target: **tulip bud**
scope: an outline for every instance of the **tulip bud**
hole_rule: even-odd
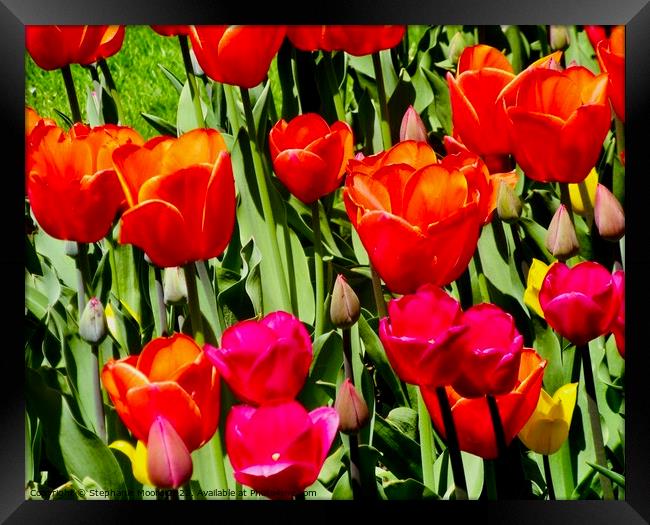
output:
[[[360,304],[357,296],[342,275],[338,275],[333,289],[330,310],[330,317],[334,325],[338,328],[349,328],[357,322],[360,314]]]
[[[163,282],[164,302],[167,304],[173,304],[185,301],[187,298],[188,294],[186,281],[183,269],[179,267],[170,267],[163,270]]]
[[[80,336],[87,342],[91,344],[98,344],[103,340],[107,333],[108,327],[104,309],[98,298],[94,297],[89,300],[84,309],[80,320],[79,329]]]
[[[602,184],[597,185],[594,207],[594,216],[596,225],[602,238],[611,241],[618,241],[625,233],[625,218],[624,211],[620,203],[612,193]]]
[[[521,201],[513,188],[503,181],[499,185],[497,197],[497,213],[500,219],[506,222],[515,222],[521,215],[522,209],[522,205]]]
[[[553,256],[563,261],[578,253],[579,249],[579,245],[574,226],[565,206],[561,204],[555,213],[550,223],[546,239],[546,246]]]
[[[370,417],[367,404],[349,379],[345,379],[339,388],[334,407],[339,416],[339,430],[344,433],[349,434],[355,434],[368,423]]]
[[[453,64],[457,63],[463,50],[464,50],[467,45],[462,32],[458,31],[452,38],[449,44],[449,51],[448,58]]]
[[[74,241],[66,240],[64,243],[64,250],[65,254],[71,257],[76,257],[78,254],[78,243]]]
[[[553,50],[560,50],[565,48],[569,44],[570,40],[568,32],[567,27],[562,25],[550,25],[550,45]]]
[[[149,431],[147,447],[147,468],[150,480],[158,488],[177,488],[189,480],[192,474],[193,468],[191,456],[185,444],[172,425],[164,418],[158,416],[153,423]]]
[[[401,122],[400,131],[400,141],[411,140],[422,142],[427,142],[427,132],[423,122],[420,116],[414,109],[412,105],[409,106],[405,113]]]

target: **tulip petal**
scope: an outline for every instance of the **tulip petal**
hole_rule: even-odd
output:
[[[323,193],[322,183],[327,180],[328,166],[324,159],[309,151],[301,149],[288,149],[281,152],[274,161],[274,172],[290,192],[306,204],[310,204],[328,192]]]
[[[205,199],[203,203],[200,235],[197,236],[199,241],[200,258],[204,260],[219,256],[223,253],[231,239],[236,217],[236,199],[235,186],[230,155],[225,152],[221,152],[212,170],[205,195]]]
[[[465,71],[477,70],[481,70],[485,68],[492,68],[508,72],[513,74],[513,69],[510,63],[504,54],[497,49],[487,45],[475,45],[466,47],[461,54],[458,61],[457,74],[459,75]]]
[[[145,346],[139,356],[137,366],[138,370],[148,377],[151,382],[170,380],[174,380],[179,369],[195,361],[201,350],[193,339],[187,335],[178,333],[168,337],[160,337],[153,340]]]

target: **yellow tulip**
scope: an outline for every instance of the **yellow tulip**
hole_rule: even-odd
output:
[[[539,302],[539,292],[545,277],[549,269],[555,262],[550,265],[547,265],[543,262],[537,259],[533,259],[527,278],[527,286],[524,295],[524,303],[531,309],[541,317],[544,318],[543,311]]]
[[[528,421],[519,433],[519,438],[529,449],[541,454],[549,455],[555,453],[567,438],[576,401],[577,389],[577,383],[570,383],[559,388],[552,397],[542,388],[536,409]]]
[[[152,485],[152,483],[149,479],[147,467],[147,450],[145,444],[138,440],[136,447],[124,440],[118,440],[110,444],[109,447],[119,451],[126,455],[131,462],[134,476],[137,481],[144,485]]]
[[[573,211],[583,216],[588,214],[593,215],[596,191],[598,183],[598,175],[595,169],[593,167],[592,169],[587,177],[583,182],[586,190],[586,195],[584,195],[584,191],[580,187],[581,183],[577,184],[569,184],[570,199]]]

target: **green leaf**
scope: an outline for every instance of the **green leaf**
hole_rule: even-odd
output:
[[[625,477],[622,475],[611,470],[594,463],[587,462],[588,465],[598,472],[602,474],[608,478],[622,488],[625,489]]]
[[[408,500],[437,500],[440,498],[420,482],[414,479],[410,478],[405,480],[395,480],[385,483],[383,487],[387,497],[390,500]]]
[[[71,413],[68,402],[60,392],[47,385],[40,374],[29,367],[26,371],[26,393],[28,409],[36,412],[44,427],[44,438],[47,446],[48,458],[64,476],[75,476],[80,479],[88,477],[96,481],[100,486],[122,491],[126,488],[123,475],[115,458],[110,450],[97,436],[77,422]]]
[[[418,415],[416,411],[408,407],[401,406],[395,408],[390,411],[386,418],[386,420],[390,422],[397,427],[400,431],[411,439],[416,440],[418,431]]]
[[[53,238],[40,228],[34,237],[36,251],[43,257],[47,257],[52,268],[56,268],[56,272],[66,286],[71,289],[76,290],[76,272],[74,259],[65,253],[65,242],[61,240]]]
[[[158,64],[158,66],[166,77],[174,87],[180,96],[182,92],[184,84],[176,75],[164,66],[162,64]]]
[[[446,82],[440,75],[421,66],[421,70],[429,81],[432,89],[434,98],[433,102],[433,106],[429,105],[429,112],[433,111],[434,115],[436,116],[442,127],[444,134],[451,134],[452,127],[451,110],[451,106],[448,87]]]
[[[320,385],[316,382],[336,383],[338,373],[342,366],[343,355],[341,336],[335,331],[330,331],[320,336],[314,341],[313,350],[313,358],[308,378],[298,398],[306,408],[310,410],[319,406],[327,405],[331,399],[329,393]]]
[[[405,479],[410,478],[421,480],[422,476],[420,449],[419,444],[403,433],[394,425],[376,413],[374,428],[374,437],[373,444],[382,454],[380,461],[399,478]]]
[[[483,489],[484,477],[484,466],[483,459],[467,452],[461,451],[461,456],[467,484],[468,495],[469,499],[474,500],[479,498]],[[450,463],[448,449],[446,449],[436,460],[434,464],[434,476],[438,483],[437,490],[438,494],[444,494],[454,486],[453,475]]]
[[[203,127],[203,123],[198,123],[189,85],[189,82],[185,82],[184,86],[179,98],[177,114],[177,121],[176,126],[179,135],[198,128]],[[209,100],[206,91],[204,83],[197,78],[196,82],[199,93],[199,97],[201,105],[203,119],[205,120],[210,109],[204,100]]]
[[[97,94],[97,93],[102,91],[102,85],[93,80],[92,87],[87,87],[86,108],[86,113],[89,125],[92,127],[99,126],[104,124],[101,108],[101,101]]]
[[[535,337],[533,341],[533,347],[540,356],[548,361],[543,378],[545,390],[552,396],[557,389],[565,384],[564,377],[562,354],[560,345],[557,337],[554,331],[541,319],[536,315],[532,315],[531,322],[533,326]]]
[[[149,124],[159,133],[163,135],[168,135],[174,137],[178,136],[178,131],[176,126],[172,123],[160,117],[151,114],[145,113],[141,113],[141,115],[145,121]]]

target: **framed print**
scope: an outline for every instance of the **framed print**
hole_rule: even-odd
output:
[[[197,508],[284,520],[303,513],[330,519],[354,502],[381,519],[402,517],[404,512],[483,518],[498,523],[649,521],[649,428],[642,326],[648,290],[644,198],[649,81],[650,7],[632,0],[617,5],[495,2],[472,7],[465,1],[438,6],[392,3],[314,6],[313,12],[159,3],[18,2],[2,0],[7,180],[16,181],[5,209],[6,231],[16,234],[3,252],[6,281],[17,286],[5,310],[7,334],[20,322],[14,304],[24,298],[22,343],[7,344],[0,514],[9,524],[47,519],[107,522],[152,512],[176,520]]]

